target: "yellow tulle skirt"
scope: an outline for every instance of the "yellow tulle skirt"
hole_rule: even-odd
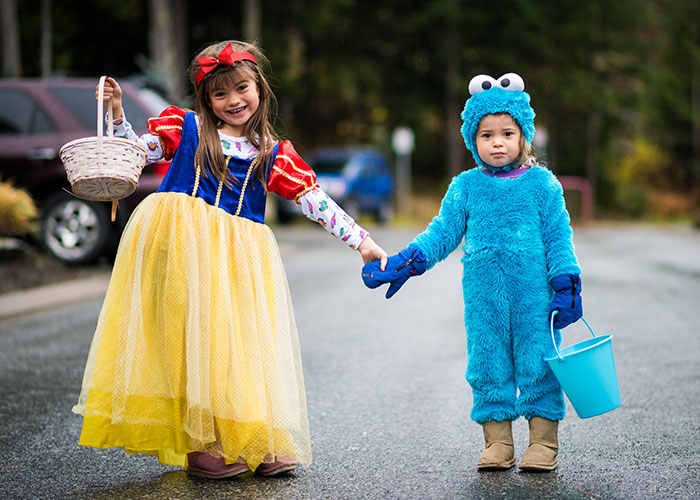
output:
[[[266,225],[235,217],[196,198],[180,193],[155,193],[146,198],[136,209],[124,231],[88,357],[81,394],[73,411],[84,416],[80,444],[98,448],[121,447],[127,452],[154,455],[164,464],[185,466],[187,452],[205,451],[231,462],[245,460],[252,469],[281,455],[290,455],[303,465],[311,463],[311,450],[299,343],[288,285],[274,235]]]

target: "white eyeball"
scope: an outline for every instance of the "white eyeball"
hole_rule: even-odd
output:
[[[505,90],[516,91],[524,91],[525,87],[524,81],[518,74],[514,73],[507,73],[498,78],[497,85]]]
[[[470,95],[474,95],[488,89],[492,88],[498,85],[496,81],[493,77],[486,75],[482,74],[476,76],[471,79],[468,87]]]

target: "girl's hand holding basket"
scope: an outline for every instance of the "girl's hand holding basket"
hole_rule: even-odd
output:
[[[106,77],[103,89],[103,102],[109,107],[111,99],[111,109],[112,107],[113,120],[119,119],[122,115],[122,92],[121,88],[115,79],[111,77]],[[97,100],[99,100],[100,84],[98,83],[95,94]]]
[[[136,190],[141,172],[147,161],[147,150],[137,143],[123,138],[113,137],[113,129],[114,113],[117,117],[122,117],[121,89],[115,80],[110,78],[107,84],[107,77],[103,75],[100,79],[97,89],[97,137],[77,139],[64,145],[59,154],[66,170],[73,192],[77,197],[94,201],[112,201],[112,220],[115,220],[117,200],[127,197]],[[103,103],[107,100],[108,116],[108,136],[103,138]]]

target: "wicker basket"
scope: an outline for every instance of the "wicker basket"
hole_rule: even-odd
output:
[[[147,150],[136,142],[121,138],[113,138],[113,116],[111,98],[107,104],[108,112],[108,136],[103,138],[103,100],[104,84],[106,77],[102,76],[99,82],[97,116],[97,137],[82,138],[69,142],[62,147],[59,154],[65,168],[73,193],[80,198],[96,201],[113,201],[113,207],[117,200],[127,197],[135,191],[140,176],[147,159]]]

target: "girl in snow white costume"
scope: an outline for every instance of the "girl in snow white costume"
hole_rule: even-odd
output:
[[[188,73],[195,88],[195,113],[171,106],[148,122],[149,134],[137,138],[121,109],[121,89],[111,77],[105,86],[105,98],[112,97],[116,134],[143,143],[152,162],[161,158],[173,160],[159,189],[139,204],[124,230],[105,299],[87,361],[81,394],[74,411],[84,416],[80,445],[103,448],[122,447],[126,452],[154,455],[164,464],[184,466],[189,473],[217,479],[253,471],[270,477],[311,463],[311,448],[299,343],[289,289],[274,235],[264,221],[266,198],[269,190],[300,204],[304,213],[361,254],[364,262],[387,257],[362,228],[319,189],[314,171],[302,160],[289,141],[277,140],[269,122],[273,95],[260,65],[265,59],[256,45],[231,40],[210,45],[193,60]]]
[[[469,86],[470,94],[462,114],[462,135],[478,166],[463,172],[453,179],[441,203],[439,214],[405,249],[390,258],[384,272],[377,260],[363,267],[363,280],[370,289],[390,282],[386,298],[392,297],[409,277],[421,274],[443,260],[463,241],[463,289],[468,360],[466,377],[473,391],[472,419],[483,426],[485,448],[478,461],[478,469],[508,469],[516,463],[510,422],[522,416],[529,420],[530,444],[517,465],[524,471],[543,471],[556,469],[558,449],[558,423],[565,415],[563,391],[544,359],[552,348],[549,318],[555,313],[556,341],[561,342],[560,329],[578,320],[582,315],[580,270],[574,250],[569,216],[566,210],[561,185],[549,170],[537,165],[529,153],[535,131],[533,111],[521,77],[510,72],[497,80],[482,74],[472,79]]]

